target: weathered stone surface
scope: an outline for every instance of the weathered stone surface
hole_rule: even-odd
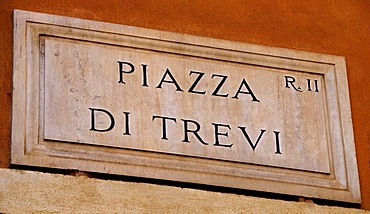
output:
[[[101,180],[83,177],[77,177],[18,170],[0,169],[0,213],[64,213],[344,213],[370,213],[363,210],[336,207],[320,206],[311,203],[297,202],[291,202],[267,199],[231,194],[212,192],[183,188],[164,186],[150,184]]]
[[[127,148],[249,163],[326,173],[330,173],[330,163],[326,123],[325,90],[322,85],[324,80],[320,74],[297,73],[216,60],[182,57],[176,54],[166,54],[113,46],[44,37],[45,50],[44,117],[44,139]],[[312,81],[311,91],[299,92],[293,89],[290,82],[296,79],[296,85],[307,87],[307,80]],[[199,129],[196,135],[191,131]]]
[[[12,139],[12,164],[18,164],[73,169],[198,183],[298,195],[359,203],[360,196],[345,64],[344,57],[334,56],[246,44],[77,19],[20,11],[15,11],[14,52],[14,77]]]

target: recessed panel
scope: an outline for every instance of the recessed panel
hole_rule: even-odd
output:
[[[45,85],[44,139],[108,146],[233,161],[329,173],[328,140],[326,134],[326,110],[322,75],[267,68],[238,63],[192,57],[185,57],[180,55],[84,42],[49,38],[45,38]]]

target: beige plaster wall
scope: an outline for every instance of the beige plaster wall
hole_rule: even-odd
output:
[[[40,213],[132,213],[370,213],[369,211],[336,207],[320,206],[312,203],[298,202],[292,202],[268,199],[232,194],[212,192],[207,191],[142,183],[102,180],[85,177],[78,177],[55,174],[50,174],[38,172],[7,169],[0,169],[0,213],[29,213],[33,212]]]

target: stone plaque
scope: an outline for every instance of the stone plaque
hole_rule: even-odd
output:
[[[344,57],[319,54],[226,41],[58,16],[15,10],[14,21],[14,78],[11,162],[15,164],[72,169],[188,182],[255,190],[359,203],[360,195],[345,64]]]

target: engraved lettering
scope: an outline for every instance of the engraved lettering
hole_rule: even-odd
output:
[[[231,129],[230,125],[225,124],[211,123],[214,125],[215,135],[215,141],[214,146],[230,147],[230,148],[234,145],[232,144],[221,144],[219,140],[219,136],[224,136],[228,137],[228,132],[222,133],[219,132],[219,127],[225,127],[229,129],[230,131]]]
[[[130,128],[129,124],[130,124],[129,118],[130,112],[123,112],[125,116],[125,133],[124,131],[123,135],[131,135],[130,132]]]
[[[238,97],[239,93],[246,94],[247,94],[251,95],[252,99],[252,101],[259,102],[260,102],[254,94],[250,87],[249,86],[246,80],[244,78],[241,83],[239,88],[234,97],[231,98],[239,99]],[[244,85],[247,90],[248,91],[241,91]]]
[[[176,91],[180,91],[184,92],[183,91],[178,84],[168,68],[167,67],[166,71],[163,76],[160,82],[156,88],[162,88],[162,86],[163,82],[168,83],[174,84],[176,87]],[[172,80],[166,80],[166,76],[170,76],[168,77]]]
[[[280,132],[276,131],[273,131],[275,135],[276,150],[275,154],[282,154],[280,150],[280,143],[279,136]]]
[[[107,132],[113,129],[115,125],[115,120],[112,114],[108,111],[104,109],[93,108],[89,108],[91,112],[91,126],[90,130],[92,131],[101,132]],[[108,128],[102,129],[98,129],[96,128],[95,119],[95,112],[100,112],[105,114],[109,117],[110,121],[110,124]]]
[[[258,137],[255,143],[253,143],[248,134],[246,130],[245,131],[246,127],[244,127],[238,126],[239,130],[240,128],[244,136],[247,140],[249,144],[253,150],[254,151],[263,135],[266,131],[266,130],[261,129],[260,135]]]
[[[118,83],[120,83],[125,84],[123,76],[124,73],[129,74],[127,73],[132,73],[136,70],[135,69],[134,65],[129,62],[125,61],[121,62],[123,61],[118,61],[119,69],[119,79]],[[128,65],[129,69],[128,70],[124,70],[125,65]]]
[[[216,74],[212,74],[212,78],[215,77],[219,77],[223,78],[221,80],[215,89],[212,94],[213,96],[228,97],[229,94],[218,94],[218,93],[228,77],[223,75]]]
[[[143,77],[142,86],[149,87],[147,81],[147,65],[145,64],[141,64],[143,69]]]
[[[194,71],[190,71],[189,76],[192,74],[198,74],[198,76],[194,82],[189,89],[188,92],[191,93],[205,94],[207,92],[205,91],[196,91],[194,90],[196,86],[204,75],[205,73]]]
[[[205,145],[208,145],[208,143],[207,143],[202,139],[198,133],[201,127],[199,123],[193,120],[181,119],[184,123],[184,138],[183,142],[190,142],[189,139],[189,133],[193,133],[200,142]],[[195,125],[196,126],[195,130],[190,130],[189,127],[189,123],[191,123]]]
[[[158,118],[162,119],[162,138],[160,139],[168,140],[167,135],[167,129],[166,122],[167,120],[171,120],[175,122],[176,124],[176,118],[169,117],[159,116],[154,115],[152,118],[152,121],[155,121],[153,120]]]
[[[290,88],[289,85],[290,84],[293,88],[295,91],[302,92],[301,87],[297,87],[294,85],[295,81],[296,81],[294,77],[288,76],[284,76],[285,78],[285,86],[286,88]]]

